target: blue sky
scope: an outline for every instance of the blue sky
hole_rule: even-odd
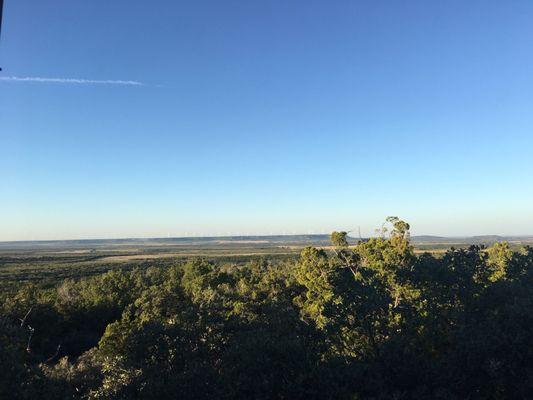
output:
[[[387,215],[398,215],[411,223],[415,234],[463,235],[478,234],[533,234],[533,48],[533,3],[529,1],[256,1],[156,1],[6,0],[0,52],[0,220],[0,240],[131,237],[329,232],[334,229],[358,229],[370,235]],[[135,81],[142,85],[113,82],[73,82],[68,79],[96,81]],[[24,78],[54,78],[65,81],[17,81]]]

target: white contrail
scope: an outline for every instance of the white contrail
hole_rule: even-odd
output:
[[[8,76],[6,77],[0,77],[0,81],[19,82],[26,82],[49,83],[69,84],[92,85],[111,85],[134,86],[145,86],[142,82],[127,80],[98,80],[86,79],[64,78],[54,78],[32,77],[24,77]]]

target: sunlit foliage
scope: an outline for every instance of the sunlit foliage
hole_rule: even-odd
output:
[[[1,303],[0,332],[0,399],[194,399],[205,398],[228,399],[528,399],[533,391],[533,248],[514,251],[504,242],[486,249],[477,245],[466,249],[451,249],[439,258],[428,254],[416,255],[410,242],[409,224],[396,217],[389,217],[376,238],[354,242],[345,231],[332,233],[332,248],[305,248],[297,261],[255,259],[244,265],[223,265],[200,258],[166,268],[149,268],[109,272],[89,278],[65,280],[51,288],[24,283]]]

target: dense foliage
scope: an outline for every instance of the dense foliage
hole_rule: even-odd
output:
[[[2,301],[0,324],[0,398],[55,399],[196,399],[200,398],[287,399],[527,399],[533,391],[533,248],[513,252],[505,242],[486,249],[477,246],[448,252],[441,257],[424,254],[416,257],[409,242],[409,225],[397,218],[388,218],[389,230],[383,229],[381,235],[349,247],[345,231],[332,233],[332,249],[305,248],[296,262],[259,259],[243,265],[220,265],[199,258],[167,268],[153,268],[117,271],[78,280],[65,280],[52,289],[26,284]]]

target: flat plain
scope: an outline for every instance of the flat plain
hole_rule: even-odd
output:
[[[32,282],[44,285],[52,285],[58,281],[67,278],[74,279],[94,275],[114,269],[130,270],[136,268],[163,267],[178,263],[193,257],[201,257],[229,264],[241,264],[255,258],[281,259],[296,258],[305,246],[314,246],[327,249],[331,246],[329,235],[278,235],[276,236],[249,236],[225,237],[136,239],[84,240],[59,241],[0,242],[0,288],[6,289],[20,282]],[[429,252],[435,255],[442,254],[451,248],[463,248],[474,244],[488,246],[495,242],[507,240],[513,248],[533,244],[533,237],[514,237],[484,236],[460,238],[449,238],[433,236],[415,236],[411,239],[417,253]],[[355,244],[359,239],[352,238],[351,242]]]

